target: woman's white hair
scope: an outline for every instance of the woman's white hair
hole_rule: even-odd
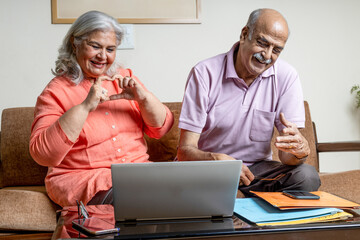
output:
[[[83,80],[84,76],[82,71],[76,59],[71,40],[73,37],[73,43],[77,48],[83,41],[87,39],[90,34],[96,31],[114,31],[116,36],[116,46],[120,45],[122,39],[124,34],[123,30],[119,24],[116,19],[104,13],[97,11],[89,11],[78,18],[72,25],[68,31],[58,51],[59,53],[58,57],[55,63],[55,70],[51,70],[55,76],[65,76],[71,79],[75,84],[79,84]],[[118,65],[115,60],[111,67],[108,69],[107,74],[110,76],[114,75]]]

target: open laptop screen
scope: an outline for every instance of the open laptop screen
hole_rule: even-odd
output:
[[[113,186],[115,221],[138,220],[169,219],[196,218],[227,217],[232,216],[241,171],[242,160],[228,160],[224,161],[198,161],[176,162],[161,162],[118,164],[111,165]]]

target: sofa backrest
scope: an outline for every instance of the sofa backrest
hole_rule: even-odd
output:
[[[177,152],[177,148],[179,140],[180,134],[180,130],[178,127],[179,118],[181,109],[181,102],[170,102],[168,103],[164,103],[172,112],[174,116],[174,123],[172,129],[164,136],[160,139],[156,139],[150,138],[146,135],[145,136],[146,142],[147,140],[148,148],[149,160],[157,162],[160,161],[173,161],[176,156]]]
[[[4,109],[2,113],[1,120],[0,145],[0,188],[11,186],[25,186],[44,185],[44,181],[47,171],[47,167],[40,166],[33,160],[29,152],[29,142],[31,131],[31,126],[34,116],[34,107],[20,107]],[[173,160],[176,155],[177,148],[180,132],[178,128],[178,119],[180,114],[181,106],[181,102],[164,103],[170,108],[174,115],[174,125],[170,131],[163,137],[160,140],[152,139],[145,135],[148,147],[149,159],[155,161],[168,161]]]
[[[22,107],[20,108],[12,108],[4,109],[2,113],[1,124],[1,166],[0,173],[1,187],[10,186],[44,185],[44,179],[47,172],[47,168],[39,165],[33,160],[29,152],[29,141],[32,123],[34,115],[34,107]]]
[[[33,160],[29,152],[29,142],[31,125],[33,120],[34,107],[22,107],[20,108],[14,108],[4,109],[2,113],[0,141],[1,148],[0,163],[0,187],[11,186],[23,186],[44,185],[44,181],[47,171],[47,167],[40,166]],[[160,139],[152,139],[145,135],[148,146],[149,159],[153,161],[172,161],[176,155],[180,131],[178,127],[178,121],[181,109],[181,102],[171,102],[165,103],[173,113],[175,121],[173,127],[165,136]],[[318,170],[319,166],[316,151],[316,147],[315,136],[310,114],[308,103],[304,102],[306,114],[306,127],[300,131],[308,139],[311,150],[311,154],[308,158],[307,163],[312,165]],[[275,137],[279,134],[275,128],[272,145],[273,155],[273,159],[278,160],[278,155],[273,143]]]

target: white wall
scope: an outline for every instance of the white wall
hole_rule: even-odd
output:
[[[118,54],[124,66],[131,68],[150,90],[163,101],[181,101],[185,83],[190,68],[200,60],[229,50],[234,42],[238,40],[242,28],[252,10],[262,7],[269,7],[279,10],[288,20],[291,32],[286,48],[281,57],[296,67],[301,77],[305,99],[310,103],[312,118],[316,122],[319,141],[360,140],[360,111],[354,108],[354,98],[349,92],[352,85],[359,83],[360,29],[360,1],[354,0],[254,0],[250,1],[234,0],[202,0],[202,24],[145,24],[134,25],[135,39],[135,50],[120,50]],[[34,106],[37,97],[52,77],[51,73],[57,54],[57,50],[70,25],[51,25],[51,8],[49,0],[0,0],[0,110],[11,107]],[[333,172],[360,168],[360,155],[356,153],[320,154],[321,171]]]

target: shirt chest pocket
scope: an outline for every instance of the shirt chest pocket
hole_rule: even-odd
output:
[[[252,141],[263,142],[270,141],[272,137],[273,133],[274,124],[275,116],[276,113],[274,112],[260,111],[262,110],[255,109],[253,114],[253,120],[251,126],[250,134],[250,138]]]

